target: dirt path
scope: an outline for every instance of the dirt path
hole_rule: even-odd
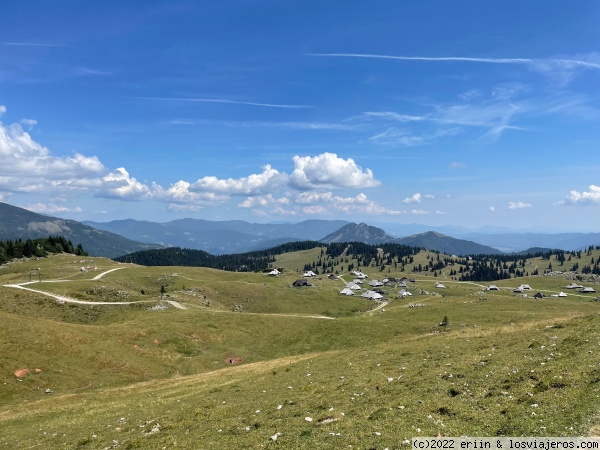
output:
[[[167,300],[165,301],[174,307],[178,309],[185,310],[189,309],[178,302],[171,300]]]
[[[80,304],[91,305],[126,305],[142,303],[152,303],[156,301],[146,301],[124,302],[98,302],[79,300],[57,294],[47,292],[26,287],[21,284],[8,284],[4,287],[9,287],[21,289],[37,293],[51,297],[59,301],[59,302]]]
[[[117,267],[119,268],[114,268],[101,273],[91,279],[94,280],[98,280],[102,278],[105,275],[111,272],[123,269],[125,267]]]
[[[386,301],[382,302],[377,306],[371,310],[367,311],[366,314],[370,314],[384,308],[384,307],[388,305],[388,302],[384,302]]]

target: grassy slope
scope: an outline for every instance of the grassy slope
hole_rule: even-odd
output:
[[[195,268],[129,268],[109,274],[95,284],[119,291],[129,290],[132,297],[156,298],[162,283],[172,297],[189,304],[189,310],[150,311],[142,307],[98,307],[59,305],[37,294],[1,287],[0,330],[0,444],[18,447],[106,448],[117,441],[125,448],[253,448],[279,445],[285,448],[399,448],[403,439],[418,435],[580,435],[588,433],[597,410],[600,383],[598,303],[576,296],[538,300],[518,298],[508,289],[483,295],[480,286],[443,280],[450,288],[435,296],[416,296],[408,300],[395,300],[378,313],[327,320],[229,312],[231,305],[243,302],[246,310],[317,314],[330,307],[343,311],[343,301],[365,301],[336,296],[342,281],[315,280],[316,288],[294,289],[288,286],[293,277],[267,277],[263,274],[234,274]],[[78,263],[62,256],[34,262],[45,275],[74,280],[60,285],[43,284],[45,288],[72,295],[90,287],[78,269]],[[563,277],[538,277],[518,280],[540,289],[559,292],[566,283]],[[0,273],[0,283],[25,281],[30,262],[12,264]],[[411,290],[432,289],[436,278],[421,276]],[[23,367],[43,369],[18,380],[12,372]],[[446,314],[451,322],[447,332],[440,332],[436,325]],[[226,366],[226,357],[242,356],[242,365]],[[421,308],[406,308],[409,301],[427,305]],[[268,438],[276,432],[284,433],[274,443]],[[515,280],[496,283],[501,286],[515,286]],[[107,270],[114,262],[96,261]],[[160,432],[145,435],[158,423]],[[215,302],[209,307],[201,306],[208,298]],[[48,387],[55,392],[49,396],[42,392]]]

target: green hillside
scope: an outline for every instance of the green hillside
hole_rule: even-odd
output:
[[[598,294],[584,294],[564,288],[574,280],[594,288],[594,274],[548,272],[548,264],[561,264],[544,256],[525,260],[524,267],[548,274],[496,281],[499,291],[487,291],[488,282],[461,282],[449,274],[458,264],[433,272],[413,272],[414,265],[437,261],[437,254],[421,251],[407,264],[379,264],[386,254],[382,247],[368,265],[345,249],[335,257],[338,279],[322,274],[310,279],[311,287],[293,288],[305,265],[327,262],[320,248],[279,255],[273,265],[284,270],[278,277],[262,272],[232,272],[196,267],[147,267],[67,254],[16,260],[0,266],[0,429],[1,445],[14,448],[269,448],[409,448],[405,440],[415,436],[580,436],[598,433],[600,320]],[[337,293],[352,277],[347,265],[359,266],[369,279],[407,276],[412,297],[400,298],[397,287],[383,287],[385,304]],[[596,249],[565,257],[564,266],[594,267],[600,252]],[[513,287],[527,283],[534,289],[524,295],[513,293]],[[39,270],[41,281],[29,283],[32,269]],[[531,298],[538,290],[547,294],[543,300]],[[550,296],[563,290],[567,298]],[[447,316],[447,327],[437,325]],[[37,291],[59,296],[61,301]]]

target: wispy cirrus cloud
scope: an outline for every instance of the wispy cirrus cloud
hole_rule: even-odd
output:
[[[235,121],[207,120],[203,119],[199,120],[189,119],[173,119],[168,122],[173,125],[202,126],[220,126],[234,128],[282,128],[294,130],[328,130],[351,131],[358,131],[361,125],[354,125],[347,123],[325,122],[315,122],[285,121],[281,122],[263,121]]]
[[[314,108],[314,106],[297,104],[278,104],[258,102],[244,101],[227,99],[217,98],[205,98],[183,97],[131,97],[129,98],[141,100],[162,101],[185,102],[210,103],[231,104],[273,108],[294,109],[303,109]]]
[[[395,112],[387,111],[381,111],[379,112],[364,112],[362,116],[369,118],[378,118],[391,120],[399,122],[419,122],[431,120],[428,116],[417,116],[413,115],[401,114]]]
[[[92,76],[108,76],[112,75],[112,72],[84,67],[75,67],[71,72],[72,75],[77,77]]]
[[[443,57],[409,56],[404,56],[373,54],[339,53],[309,53],[308,56],[327,57],[364,58],[409,61],[440,62],[467,62],[493,64],[517,64],[529,66],[541,71],[549,71],[556,68],[572,69],[577,67],[595,69],[600,69],[600,62],[597,54],[585,55],[580,55],[575,58],[500,58],[478,57],[451,56]]]
[[[600,70],[600,53],[579,54],[569,57],[525,58],[502,58],[459,56],[444,56],[440,57],[418,56],[371,54],[345,53],[311,53],[307,56],[339,58],[358,58],[421,62],[442,63],[460,63],[504,65],[520,65],[545,77],[555,85],[563,87],[570,83],[577,73],[586,70]]]
[[[3,42],[0,44],[7,46],[12,46],[35,47],[66,47],[69,46],[65,44],[53,43],[31,42]]]

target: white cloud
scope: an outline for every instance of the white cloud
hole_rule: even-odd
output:
[[[97,157],[89,157],[76,153],[70,157],[61,157],[53,156],[47,148],[37,142],[17,123],[6,126],[0,122],[0,176],[7,177],[8,184],[6,188],[18,191],[30,190],[33,185],[42,187],[52,182],[67,184],[69,180],[74,181],[79,179],[98,176],[107,171]],[[30,125],[36,121],[25,121]]]
[[[334,211],[345,213],[361,214],[374,214],[397,215],[402,213],[401,211],[391,210],[369,199],[364,193],[360,193],[353,197],[345,197],[333,195],[331,192],[320,193],[316,192],[307,192],[298,194],[295,200],[297,204],[302,205],[311,204],[311,207],[303,206],[302,211],[307,214],[310,210],[314,214],[330,213]]]
[[[306,191],[308,192],[303,192],[297,195],[295,200],[297,204],[311,204],[321,202],[329,202],[332,200],[333,196],[332,192],[326,192]]]
[[[402,212],[388,209],[369,199],[364,193],[360,193],[352,197],[346,197],[335,195],[331,192],[306,191],[298,193],[291,197],[284,196],[276,199],[272,194],[261,196],[249,197],[239,204],[238,206],[246,208],[253,208],[255,213],[266,212],[282,215],[332,215],[334,212],[348,214],[376,214],[395,215],[402,214]]]
[[[579,192],[575,190],[572,190],[567,198],[567,203],[574,204],[600,204],[600,186],[590,185],[588,191]]]
[[[452,169],[463,169],[467,168],[467,165],[465,163],[455,161],[457,162],[454,162],[450,163],[449,167]]]
[[[202,210],[204,206],[195,204],[184,204],[170,203],[167,208],[169,211],[180,212],[196,212]]]
[[[0,117],[1,117],[5,114],[7,109],[6,110],[6,106],[2,105],[0,105]]]
[[[314,157],[306,156],[302,157],[298,156],[293,157],[295,166],[294,170],[290,176],[290,184],[299,189],[324,188],[362,188],[379,186],[380,182],[374,178],[371,168],[364,170],[356,164],[352,158],[345,159],[337,157],[337,154],[327,152]]]
[[[509,202],[508,207],[508,209],[514,210],[517,209],[523,209],[527,208],[532,207],[532,204],[519,201],[517,202]]]
[[[270,194],[265,195],[249,197],[238,205],[239,206],[244,208],[248,208],[265,207],[276,204],[282,205],[286,205],[290,204],[290,200],[286,197],[279,198],[275,198]]]
[[[229,201],[232,196],[243,197],[238,206],[244,208],[253,208],[257,214],[264,212],[289,215],[310,214],[329,214],[333,211],[396,214],[401,212],[387,209],[370,200],[362,193],[352,197],[346,197],[322,190],[326,189],[355,189],[379,186],[380,182],[376,180],[371,169],[363,169],[351,158],[343,158],[334,153],[327,152],[314,156],[293,156],[294,168],[291,174],[278,171],[270,165],[264,166],[262,172],[238,178],[221,179],[214,176],[205,176],[194,182],[179,180],[166,188],[154,182],[148,184],[139,180],[122,167],[110,171],[95,155],[91,157],[76,153],[71,156],[56,156],[47,148],[33,139],[23,126],[35,127],[35,120],[25,119],[20,122],[6,126],[0,122],[0,189],[3,193],[1,199],[13,192],[41,192],[54,195],[65,193],[84,192],[99,198],[123,200],[153,200],[168,203],[171,211],[194,211],[205,206],[216,205]],[[31,204],[31,210],[48,213],[77,211],[52,202]],[[1,106],[0,115],[7,109]]]
[[[491,212],[495,212],[496,210],[495,206],[489,206],[488,210]]]
[[[102,184],[96,195],[100,197],[116,198],[126,200],[138,200],[150,198],[151,194],[150,188],[144,184],[139,182],[136,178],[130,176],[126,169],[121,167],[111,172],[102,178]]]
[[[46,203],[36,203],[29,205],[24,207],[24,208],[33,212],[44,214],[51,214],[69,212],[74,212],[78,213],[83,211],[81,207],[70,208],[52,203],[44,204]]]
[[[30,128],[35,127],[33,126],[37,125],[37,121],[32,119],[23,119],[19,122],[23,125]]]
[[[255,195],[264,193],[271,189],[275,189],[279,183],[283,181],[284,176],[280,176],[279,172],[271,167],[270,165],[266,165],[262,173],[258,174],[252,174],[246,177],[235,179],[231,178],[225,179],[219,179],[214,176],[206,176],[198,180],[190,186],[190,190],[198,192],[211,192],[229,195]]]
[[[328,210],[323,206],[321,205],[313,205],[309,206],[306,206],[301,208],[302,213],[308,215],[319,215],[327,213]]]
[[[212,192],[195,192],[190,190],[191,183],[181,180],[173,184],[167,189],[153,182],[151,189],[153,199],[166,201],[181,205],[186,203],[193,204],[197,206],[203,206],[214,205],[225,202],[230,198],[229,196]]]
[[[420,203],[421,201],[421,197],[422,197],[420,193],[416,193],[409,197],[405,198],[403,201],[403,203],[407,204],[416,203]]]

